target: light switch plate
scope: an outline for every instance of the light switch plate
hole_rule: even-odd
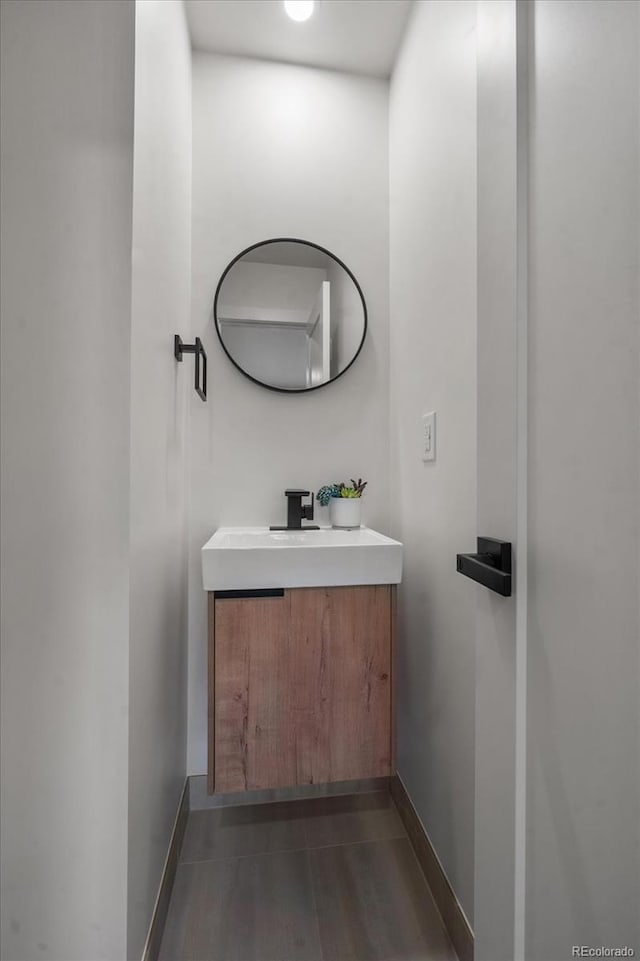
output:
[[[436,436],[435,432],[436,418],[435,412],[430,412],[422,415],[421,452],[422,460],[426,462],[435,460],[435,452]]]

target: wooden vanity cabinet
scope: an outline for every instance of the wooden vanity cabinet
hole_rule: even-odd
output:
[[[393,648],[395,613],[395,585],[284,589],[283,596],[231,598],[209,593],[209,739],[208,790],[220,793],[387,776],[393,772]]]

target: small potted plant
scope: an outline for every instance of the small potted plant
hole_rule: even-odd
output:
[[[342,482],[323,486],[318,490],[316,498],[322,506],[329,506],[331,523],[334,528],[351,529],[361,527],[361,499],[367,483],[361,479],[357,481],[352,478],[349,486]]]

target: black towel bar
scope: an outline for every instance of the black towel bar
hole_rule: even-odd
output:
[[[207,357],[200,338],[196,336],[194,344],[184,344],[177,333],[174,337],[174,355],[177,361],[181,362],[185,353],[191,353],[195,354],[195,369],[194,388],[199,397],[206,402],[207,392]],[[201,359],[202,357],[202,383],[200,377]]]

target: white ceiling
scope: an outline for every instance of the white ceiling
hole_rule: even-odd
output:
[[[185,0],[192,45],[195,50],[261,58],[384,77],[390,75],[413,0],[320,0],[311,18],[303,23],[295,23],[285,13],[282,0]]]

